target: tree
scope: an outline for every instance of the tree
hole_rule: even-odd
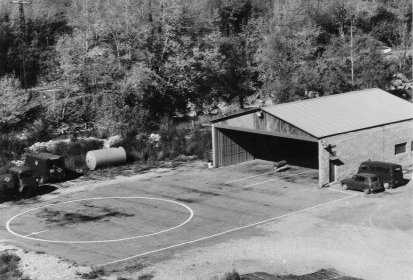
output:
[[[279,1],[275,4],[274,13],[271,23],[271,29],[257,55],[260,65],[260,79],[263,83],[262,92],[264,96],[268,96],[277,103],[281,103],[298,99],[304,98],[307,91],[319,90],[316,82],[318,74],[314,67],[318,52],[320,47],[319,43],[320,29],[309,17],[309,12],[312,8],[308,5],[307,1]]]
[[[222,100],[229,102],[236,100],[241,108],[243,108],[245,98],[257,92],[257,89],[261,86],[258,77],[258,71],[256,62],[254,56],[262,39],[262,35],[261,31],[265,25],[258,19],[268,11],[263,11],[258,3],[248,0],[239,1],[227,0],[220,3],[216,8],[217,14],[215,21],[216,29],[215,34],[219,35],[214,37],[214,43],[220,56],[219,67],[221,69],[218,74],[218,91]]]
[[[30,102],[30,95],[21,90],[19,80],[12,76],[3,76],[0,80],[0,131],[4,133],[17,130],[23,127],[28,123],[32,122],[39,117],[39,113],[42,109],[40,104]]]

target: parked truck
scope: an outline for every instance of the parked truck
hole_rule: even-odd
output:
[[[65,167],[65,161],[63,157],[56,155],[48,153],[33,153],[35,154],[30,154],[26,156],[25,163],[24,165],[30,167],[33,171],[35,177],[39,178],[39,183],[42,184],[50,182],[54,182],[64,180],[66,176]]]
[[[33,196],[38,188],[39,184],[39,179],[34,176],[34,172],[30,167],[24,166],[16,166],[9,169],[8,173],[0,175],[0,202],[4,201],[8,199],[16,198],[20,197],[27,198]]]
[[[9,169],[6,174],[0,174],[0,202],[10,199],[22,197],[27,198],[33,196],[36,192],[40,184],[41,185],[50,182],[54,182],[64,180],[66,177],[65,161],[63,157],[48,153],[36,153],[27,155],[23,166],[16,166]]]

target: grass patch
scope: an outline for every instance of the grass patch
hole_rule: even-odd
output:
[[[140,276],[139,275],[138,280],[149,280],[153,278],[155,276],[152,274],[144,274]]]
[[[85,273],[81,274],[81,277],[84,279],[96,279],[102,276],[105,276],[106,274],[105,270],[102,268],[93,268],[89,273]]]
[[[20,258],[16,255],[12,253],[6,252],[4,252],[0,254],[0,279],[5,280],[30,280],[29,278],[25,277],[23,277],[23,273],[19,270],[18,265],[20,261]]]
[[[239,273],[234,269],[232,272],[227,272],[222,279],[223,280],[240,280],[242,279]]]
[[[136,264],[128,265],[125,267],[125,271],[130,272],[130,273],[139,271],[145,268],[146,267],[148,266],[142,263],[138,262]]]

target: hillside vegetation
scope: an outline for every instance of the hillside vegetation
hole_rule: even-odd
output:
[[[255,100],[279,103],[373,87],[388,89],[393,75],[400,72],[411,78],[412,58],[405,53],[411,47],[412,5],[410,0],[149,0],[104,0],[96,1],[80,0],[66,1],[34,0],[24,6],[24,21],[19,12],[19,5],[6,0],[0,1],[0,113],[1,147],[14,147],[2,157],[13,158],[19,155],[24,146],[37,141],[51,139],[58,128],[72,131],[82,126],[93,134],[136,136],[138,134],[156,132],[166,126],[195,121],[186,127],[194,129],[201,118],[201,123],[213,115],[225,113],[228,107],[235,109],[253,105]],[[390,46],[397,55],[385,55],[382,46]]]

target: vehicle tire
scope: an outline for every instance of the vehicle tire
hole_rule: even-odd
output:
[[[343,184],[342,187],[343,190],[347,190],[348,189],[348,185],[347,184]]]
[[[366,194],[370,194],[371,192],[372,191],[368,188],[366,188],[362,191]]]
[[[390,189],[391,188],[389,183],[388,182],[384,182],[386,183],[383,183],[384,188],[386,189]]]

